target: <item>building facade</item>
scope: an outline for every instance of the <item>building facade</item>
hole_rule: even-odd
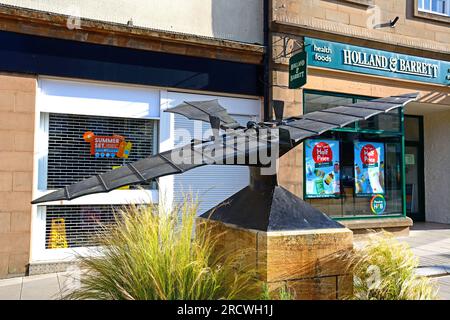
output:
[[[92,237],[99,222],[112,221],[114,208],[133,201],[146,204],[180,200],[185,192],[195,191],[201,199],[201,212],[209,209],[248,184],[248,169],[216,166],[200,168],[181,175],[166,177],[139,187],[122,188],[107,194],[84,197],[73,201],[31,206],[30,201],[52,190],[177,145],[186,131],[194,139],[208,134],[206,126],[164,113],[165,109],[186,100],[218,99],[241,123],[270,117],[270,101],[284,101],[286,116],[295,116],[333,106],[410,92],[420,92],[420,99],[401,112],[378,117],[310,140],[281,158],[278,177],[280,184],[358,233],[381,228],[400,233],[406,233],[414,220],[450,223],[450,178],[444,165],[450,161],[447,139],[450,133],[450,62],[449,0],[270,0],[148,1],[50,1],[0,0],[0,155],[3,165],[0,169],[0,278],[23,274],[28,270],[32,274],[54,270],[70,262],[74,251],[82,253],[95,244]],[[307,83],[301,88],[289,89],[289,59],[300,52],[307,52]],[[95,138],[123,147],[120,155],[91,147]],[[317,150],[329,150],[333,157],[317,166]],[[365,162],[361,155],[377,154]]]
[[[156,1],[0,1],[0,57],[0,136],[0,155],[3,165],[0,169],[0,278],[29,273],[34,274],[58,270],[73,259],[73,252],[86,253],[86,248],[97,245],[94,238],[98,224],[112,222],[114,210],[131,202],[150,204],[180,200],[185,192],[197,193],[201,203],[200,210],[209,209],[249,183],[248,168],[206,167],[181,176],[163,178],[138,187],[133,186],[119,189],[107,194],[81,198],[75,201],[54,203],[32,206],[29,201],[59,187],[173,147],[187,137],[201,139],[208,134],[204,126],[163,111],[184,101],[217,99],[235,117],[243,123],[260,119],[262,107],[262,63],[263,59],[262,8],[260,1],[235,2],[219,1],[172,1],[168,3]],[[227,177],[217,182],[218,175]]]
[[[445,164],[450,158],[447,138],[450,131],[450,32],[449,1],[434,1],[402,0],[396,1],[368,0],[340,1],[302,0],[273,0],[270,7],[271,99],[284,101],[287,114],[292,116],[338,105],[410,92],[420,92],[420,99],[407,107],[403,113],[397,113],[358,123],[304,143],[304,147],[285,155],[280,164],[280,180],[286,187],[347,226],[357,234],[363,230],[384,228],[393,232],[406,233],[414,221],[450,222],[450,204],[448,200],[450,192],[450,176],[445,173]],[[302,51],[307,52],[307,84],[300,89],[289,89],[289,58]],[[333,152],[334,165],[327,168],[334,176],[333,188],[327,186],[327,172],[313,156],[314,149],[325,145]],[[370,147],[377,156],[373,165],[362,162],[363,155]]]

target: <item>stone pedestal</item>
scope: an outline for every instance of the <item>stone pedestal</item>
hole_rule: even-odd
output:
[[[353,277],[345,271],[345,262],[338,255],[353,249],[353,236],[351,231],[346,228],[318,229],[293,231],[263,231],[243,228],[235,225],[198,217],[198,222],[204,222],[214,236],[218,236],[216,249],[222,253],[240,252],[244,254],[247,264],[257,270],[260,279],[267,283],[273,297],[277,295],[279,288],[285,285],[293,292],[295,299],[341,299],[349,296],[353,289]]]
[[[353,287],[352,276],[346,273],[345,263],[340,255],[353,249],[353,232],[282,187],[278,185],[276,175],[270,176],[262,175],[259,168],[250,168],[250,184],[230,197],[222,204],[213,208],[197,219],[207,226],[214,237],[218,237],[216,244],[219,254],[230,252],[239,252],[244,254],[248,265],[257,271],[260,279],[268,284],[269,290],[274,292],[275,297],[279,288],[285,285],[293,291],[296,299],[340,299],[350,295]]]

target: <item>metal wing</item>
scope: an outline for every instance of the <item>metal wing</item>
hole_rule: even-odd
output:
[[[313,136],[322,134],[326,132],[337,128],[341,128],[355,122],[368,119],[372,117],[383,113],[387,113],[395,109],[400,108],[412,101],[416,100],[419,94],[415,93],[406,94],[377,99],[334,107],[320,111],[312,112],[299,117],[293,117],[285,119],[278,127],[287,133],[284,135],[290,138],[292,146],[294,147],[306,139]]]
[[[271,151],[272,143],[279,143],[280,149],[279,157],[293,148],[307,138],[318,135],[333,129],[343,127],[354,122],[367,119],[373,116],[400,108],[417,98],[418,93],[378,99],[354,104],[349,104],[286,119],[278,124],[274,124],[269,128],[276,129],[280,133],[277,139],[268,136],[268,132],[255,129],[246,130],[242,129],[236,130],[231,133],[221,135],[218,139],[194,143],[149,157],[126,165],[118,169],[94,176],[46,195],[33,201],[32,204],[61,200],[71,200],[85,195],[106,192],[131,184],[147,182],[152,179],[172,174],[179,174],[200,166],[220,164],[256,166],[264,166],[259,159],[260,153]],[[197,114],[195,119],[200,120],[203,115]],[[177,110],[181,112],[189,113],[190,111]],[[237,158],[242,162],[236,162]],[[264,128],[264,123],[260,126]]]
[[[235,147],[238,138],[242,141],[246,140],[249,146],[249,139],[252,137],[241,130],[228,134],[222,135],[220,139],[201,142],[194,142],[185,146],[157,154],[123,166],[118,169],[109,171],[105,173],[96,175],[74,184],[55,191],[32,201],[32,204],[62,200],[71,200],[83,196],[91,194],[108,192],[115,189],[125,186],[138,183],[145,183],[153,179],[164,176],[174,174],[179,174],[192,169],[206,165],[223,164],[237,164],[233,161],[238,157],[244,159],[241,164],[245,165],[248,158],[248,154],[256,154],[258,150],[264,148],[254,145],[241,150]]]
[[[224,128],[228,128],[233,129],[239,127],[239,123],[228,114],[225,108],[220,105],[217,99],[213,100],[205,101],[187,101],[172,108],[166,109],[165,112],[176,113],[182,115],[191,120],[198,120],[206,122],[211,122],[211,118],[216,118],[220,121],[220,125]]]

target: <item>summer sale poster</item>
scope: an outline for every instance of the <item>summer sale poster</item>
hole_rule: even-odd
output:
[[[385,148],[384,143],[370,142],[364,142],[358,141],[354,143],[354,159],[355,181],[355,194],[361,196],[371,196],[375,194],[384,194],[384,177],[385,172],[384,163]]]
[[[340,153],[339,142],[334,140],[321,140],[311,139],[305,141],[306,186],[306,198],[322,198],[335,197],[340,194]]]

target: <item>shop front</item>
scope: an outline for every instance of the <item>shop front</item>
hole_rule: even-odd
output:
[[[436,128],[424,126],[429,118],[449,114],[450,106],[448,85],[450,81],[450,62],[426,58],[304,37],[304,44],[308,57],[308,82],[302,91],[303,114],[344,104],[355,103],[379,97],[420,91],[421,98],[406,109],[375,117],[306,141],[303,150],[303,196],[312,204],[351,228],[355,233],[368,228],[386,228],[392,231],[406,232],[413,220],[443,222],[450,221],[449,206],[440,211],[441,215],[438,219],[432,204],[439,200],[438,195],[426,191],[428,186],[425,181],[438,178],[431,175],[437,170],[433,161],[427,162],[425,156],[430,148],[441,149],[440,156],[446,159],[450,157],[445,141],[437,137],[427,145],[426,134],[433,134]],[[442,117],[438,127],[449,128],[448,117]],[[450,192],[450,177],[443,175],[439,178],[446,180],[446,193]]]
[[[144,86],[135,86],[117,83],[91,82],[58,78],[39,77],[38,82],[39,91],[38,95],[36,133],[36,145],[38,156],[35,160],[37,183],[35,187],[36,197],[96,175],[172,148],[187,139],[205,139],[208,132],[206,125],[186,120],[182,117],[164,113],[164,109],[176,106],[184,101],[207,100],[218,99],[221,104],[227,107],[228,112],[244,124],[250,120],[259,119],[260,101],[257,97],[251,98],[225,96],[204,92],[200,94],[178,92],[170,89]],[[48,261],[71,261],[74,252],[88,252],[88,247],[96,247],[99,228],[114,222],[117,211],[130,204],[155,205],[162,203],[167,207],[172,203],[180,202],[186,194],[192,192],[200,201],[199,214],[211,208],[248,184],[249,180],[248,167],[213,166],[196,169],[192,174],[162,178],[143,184],[127,186],[107,193],[88,196],[73,200],[34,206],[35,216],[33,220],[32,250],[30,273],[44,272],[43,268],[48,268]],[[225,176],[220,182],[216,180],[216,176]]]
[[[184,194],[192,192],[200,201],[199,214],[216,205],[249,183],[249,172],[247,167],[205,167],[179,177],[166,177],[143,184],[124,187],[105,194],[96,194],[72,200],[31,205],[31,201],[51,191],[175,147],[187,140],[208,138],[212,133],[203,125],[163,111],[184,101],[207,100],[217,99],[241,123],[260,119],[261,105],[260,65],[252,63],[207,57],[216,47],[203,47],[205,57],[176,54],[166,50],[160,52],[125,48],[1,31],[0,38],[4,45],[0,51],[1,89],[13,97],[4,101],[5,109],[0,110],[2,129],[7,130],[4,136],[12,138],[10,147],[4,151],[3,143],[0,150],[6,165],[0,171],[1,177],[14,177],[15,189],[0,189],[0,225],[9,227],[0,236],[0,277],[25,273],[36,274],[63,270],[74,260],[74,252],[86,254],[99,243],[97,238],[99,227],[114,222],[117,210],[131,203],[146,205],[157,205],[181,201]],[[235,58],[244,52],[234,49]],[[216,176],[226,177],[218,182]]]

